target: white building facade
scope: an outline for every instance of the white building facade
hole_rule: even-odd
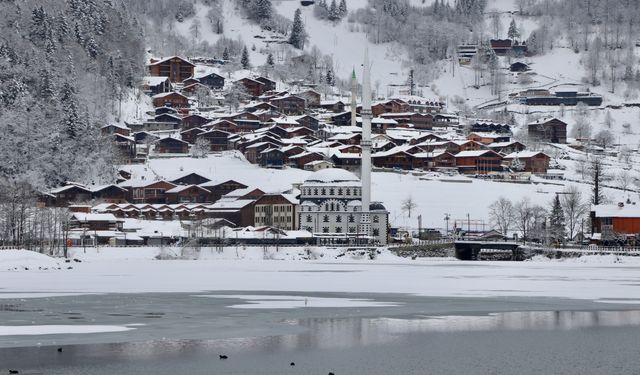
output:
[[[388,212],[382,204],[377,202],[371,203],[368,212],[371,225],[369,233],[363,232],[361,226],[363,213],[362,206],[362,185],[359,179],[352,173],[342,169],[330,168],[314,172],[300,187],[300,209],[299,218],[300,228],[310,231],[319,239],[319,243],[347,243],[351,244],[372,243],[386,245],[388,232]]]

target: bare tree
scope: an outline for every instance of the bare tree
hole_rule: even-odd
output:
[[[632,183],[633,178],[632,177],[629,171],[625,169],[621,169],[617,174],[616,177],[616,181],[619,188],[626,192]]]
[[[413,210],[417,208],[417,204],[413,199],[411,195],[409,195],[406,199],[402,201],[402,203],[401,207],[403,211],[407,212],[407,215],[410,219],[412,210]]]
[[[508,198],[501,197],[489,206],[489,214],[490,224],[501,233],[507,237],[508,233],[512,226],[515,218],[515,213],[513,204]]]
[[[598,132],[595,136],[595,140],[597,144],[601,146],[604,150],[609,145],[611,145],[614,141],[614,137],[611,131],[606,129],[603,129]]]
[[[527,242],[526,241],[528,237],[530,228],[532,227],[532,223],[534,219],[534,213],[532,204],[529,197],[525,197],[520,201],[516,203],[514,207],[515,211],[515,224],[517,229],[521,234],[523,241]]]
[[[582,196],[582,192],[574,184],[563,190],[561,202],[566,219],[566,225],[569,232],[569,238],[573,239],[579,224],[587,212],[587,205]]]

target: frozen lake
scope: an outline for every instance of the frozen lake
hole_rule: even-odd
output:
[[[0,374],[12,368],[31,374],[307,374],[368,374],[539,374],[543,373],[588,374],[634,373],[639,367],[640,307],[634,301],[605,304],[586,300],[534,297],[433,297],[398,294],[216,291],[192,293],[152,293],[67,296],[23,299],[7,298],[0,300]],[[229,355],[227,360],[219,360],[219,354]]]

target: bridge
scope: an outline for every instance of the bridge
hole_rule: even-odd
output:
[[[524,260],[524,252],[519,244],[515,242],[505,241],[501,242],[491,241],[475,241],[471,240],[467,241],[454,241],[455,253],[455,258],[462,260],[479,260],[481,252],[494,254],[497,253],[503,253],[510,254],[511,260]]]

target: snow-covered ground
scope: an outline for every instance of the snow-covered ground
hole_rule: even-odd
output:
[[[263,248],[238,249],[245,258],[237,257],[235,248],[227,248],[222,256],[214,250],[204,249],[200,260],[151,260],[160,249],[144,248],[131,248],[115,253],[109,248],[101,248],[99,254],[88,248],[89,255],[83,257],[82,249],[76,249],[74,256],[85,259],[71,270],[60,271],[42,270],[4,271],[4,267],[0,267],[2,286],[0,298],[23,298],[64,295],[70,293],[120,293],[175,292],[200,293],[213,291],[238,292],[264,291],[286,296],[288,292],[408,293],[423,296],[470,297],[510,296],[553,297],[599,300],[608,303],[638,303],[640,279],[640,257],[594,256],[562,261],[495,262],[467,262],[443,259],[408,259],[395,257],[385,252],[377,260],[358,260],[346,257],[334,258],[332,250],[327,249],[327,255],[316,260],[297,261],[291,256],[287,261],[265,260]],[[148,257],[126,257],[125,252],[144,252]],[[354,301],[331,301],[334,306]],[[0,250],[0,265],[5,260],[5,253]],[[287,307],[301,302],[288,300]],[[278,254],[272,247],[268,254]],[[278,253],[282,254],[288,250],[281,248]]]

